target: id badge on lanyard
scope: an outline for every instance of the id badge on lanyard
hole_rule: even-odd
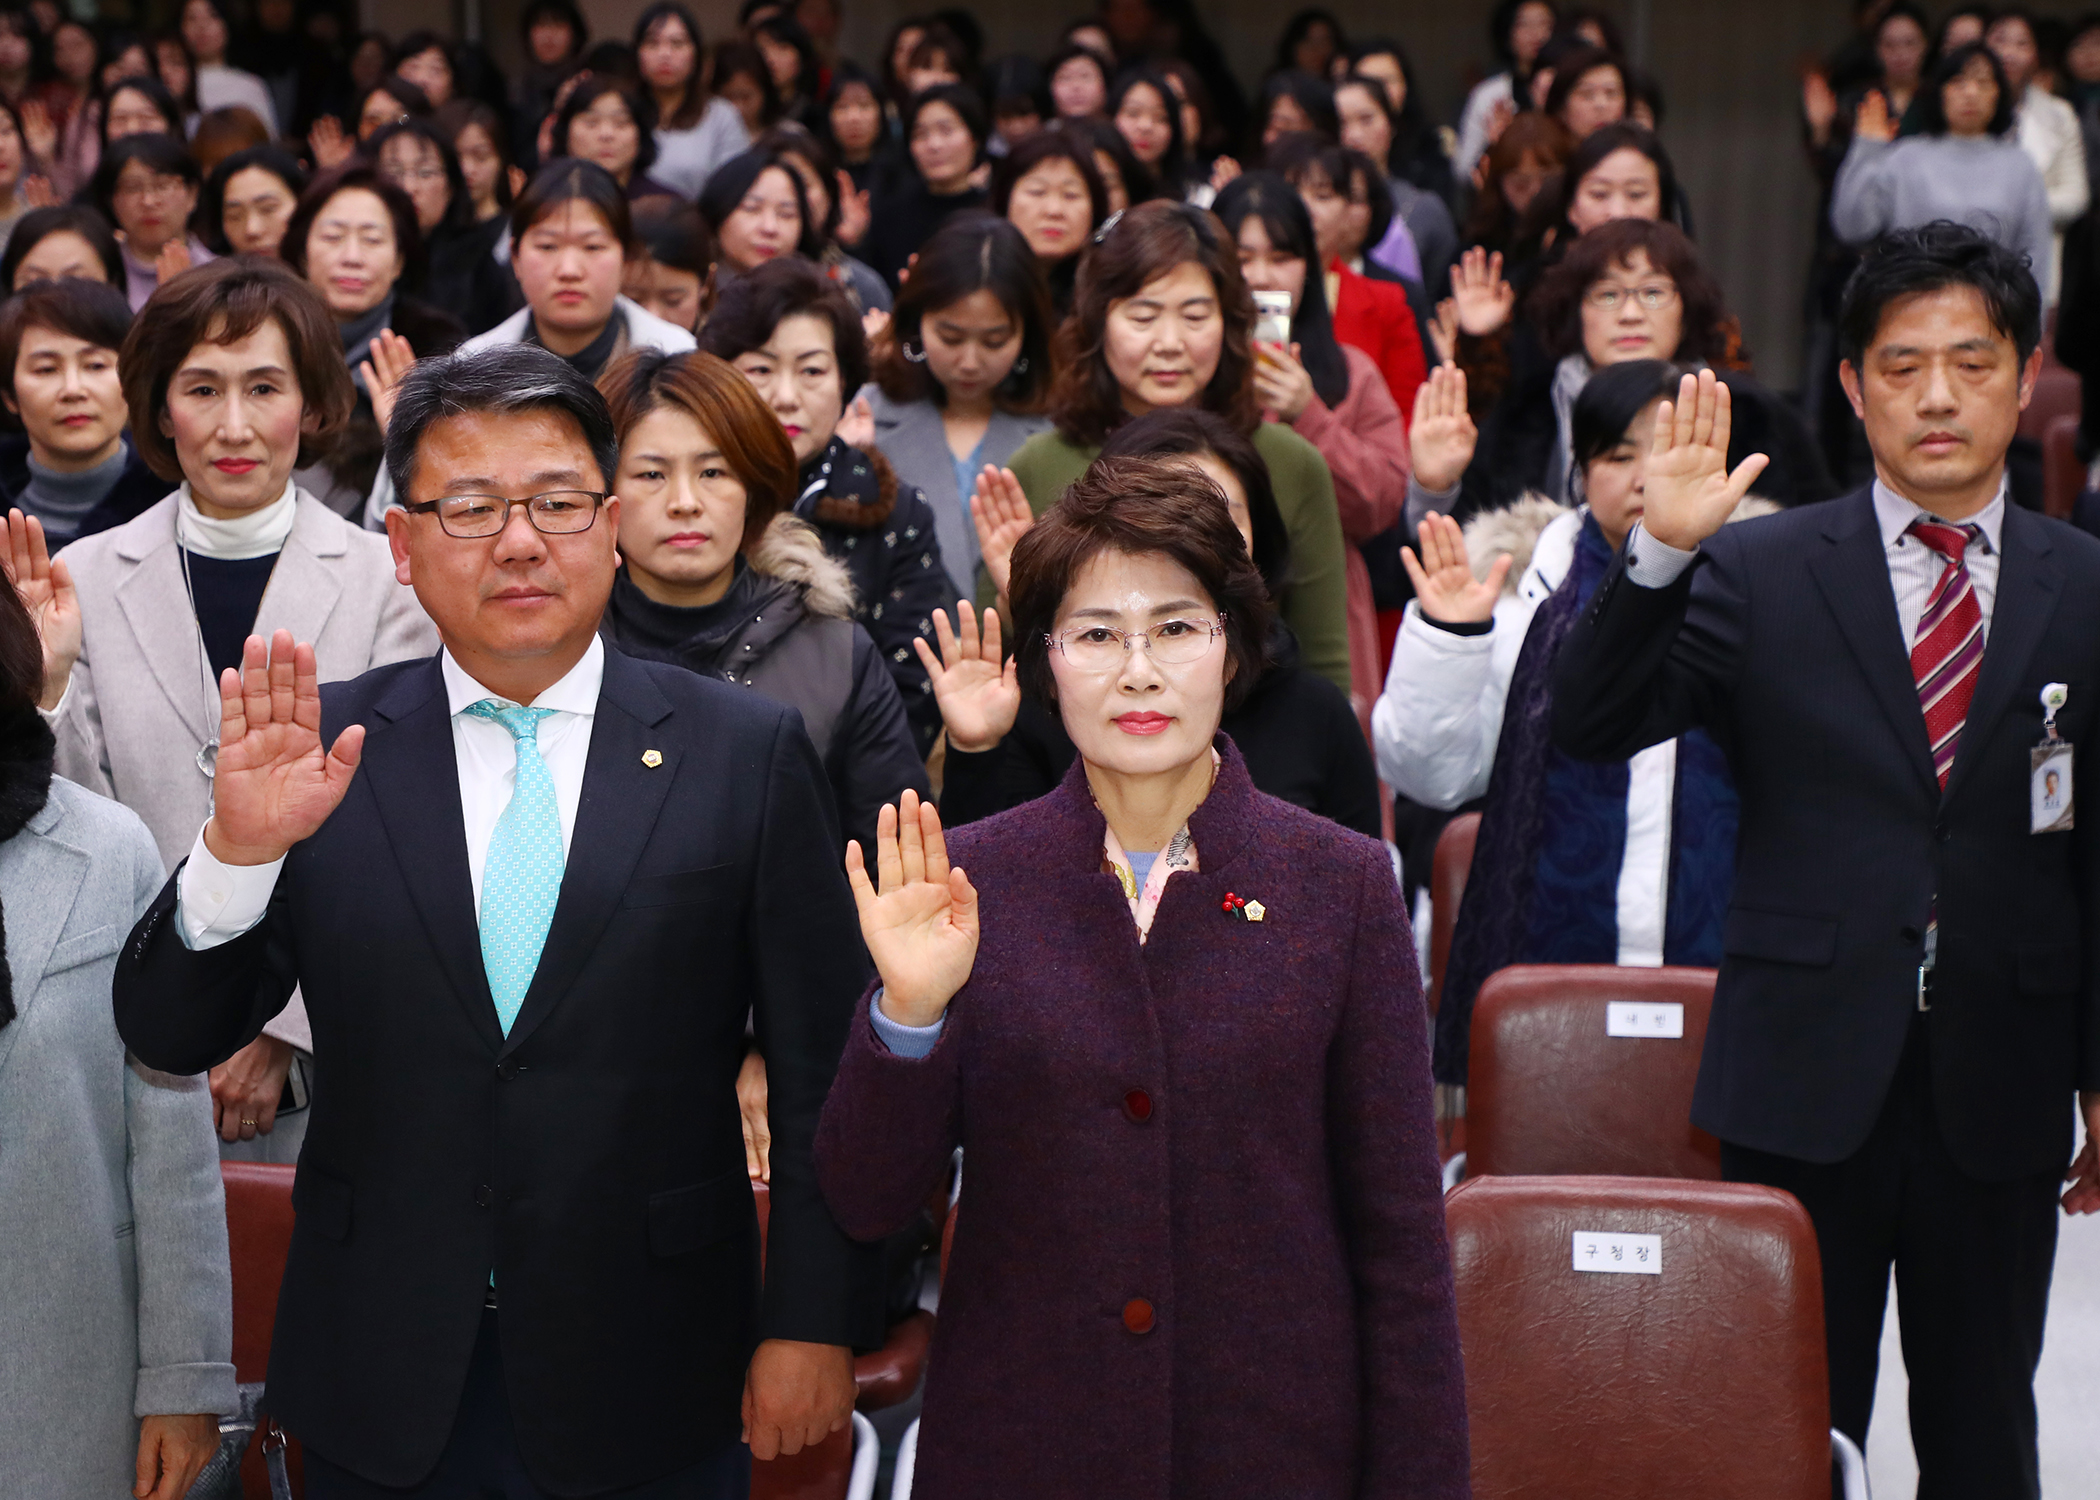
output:
[[[2071,831],[2074,825],[2073,746],[2057,732],[2056,715],[2068,699],[2067,684],[2053,682],[2044,687],[2039,697],[2044,710],[2044,738],[2030,750],[2030,832],[2037,835]]]

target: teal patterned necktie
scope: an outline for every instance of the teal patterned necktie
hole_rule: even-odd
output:
[[[464,711],[502,726],[512,735],[517,753],[514,790],[497,823],[486,857],[479,917],[481,949],[487,978],[503,1032],[507,1037],[530,986],[554,915],[565,864],[559,813],[551,775],[539,753],[538,726],[554,710],[525,708],[483,699]]]

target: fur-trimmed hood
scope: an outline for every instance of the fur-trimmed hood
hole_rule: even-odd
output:
[[[842,619],[853,618],[855,594],[852,578],[844,564],[829,556],[815,527],[789,513],[777,514],[746,558],[753,570],[798,587],[809,615]]]
[[[1470,566],[1476,577],[1485,579],[1494,560],[1505,552],[1513,559],[1504,586],[1504,594],[1514,596],[1528,571],[1540,537],[1553,522],[1577,509],[1536,491],[1527,491],[1508,505],[1476,514],[1462,529]],[[1729,517],[1728,525],[1777,512],[1784,508],[1775,501],[1752,495],[1742,500]]]

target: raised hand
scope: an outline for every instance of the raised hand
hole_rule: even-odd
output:
[[[840,216],[836,237],[840,244],[851,247],[858,245],[865,235],[872,221],[869,191],[856,187],[850,175],[841,168],[836,175]]]
[[[1241,164],[1233,157],[1221,155],[1214,161],[1209,183],[1214,193],[1220,192],[1232,181],[1241,175],[1243,171]]]
[[[2085,1141],[2064,1177],[2070,1185],[2060,1200],[2065,1211],[2074,1214],[2089,1214],[2100,1211],[2100,1091],[2082,1091],[2079,1096],[2079,1105],[2085,1124]]]
[[[875,427],[871,403],[864,395],[856,395],[846,408],[835,430],[836,435],[849,445],[864,449],[872,445],[875,437]],[[882,317],[886,320],[888,315],[870,309],[863,318]]]
[[[164,244],[155,259],[155,265],[158,285],[165,285],[192,267],[193,259],[187,242],[178,235]]]
[[[52,160],[59,142],[59,131],[46,106],[38,100],[28,98],[20,105],[21,137],[33,160],[47,164]]]
[[[1878,90],[1870,90],[1864,98],[1855,116],[1854,133],[1856,138],[1879,143],[1893,142],[1897,137],[1897,122],[1891,117],[1886,97]]]
[[[1455,364],[1459,329],[1458,309],[1455,298],[1446,297],[1437,304],[1429,328],[1430,336],[1437,363],[1446,365]]]
[[[378,426],[383,434],[389,424],[399,386],[415,362],[416,355],[406,339],[390,329],[383,329],[369,342],[370,358],[359,366],[359,370],[364,380]]]
[[[1838,112],[1838,100],[1826,76],[1820,72],[1812,71],[1804,75],[1802,90],[1803,115],[1810,129],[1812,140],[1819,146],[1828,141]]]
[[[361,757],[364,728],[349,725],[325,754],[320,735],[321,705],[314,649],[278,629],[267,647],[258,635],[246,640],[241,671],[226,669],[220,683],[222,717],[214,787],[214,812],[203,833],[208,850],[225,864],[238,865],[269,864],[319,829],[346,793]]]
[[[1400,556],[1412,583],[1423,616],[1442,624],[1476,624],[1491,618],[1513,560],[1508,553],[1500,554],[1490,566],[1486,580],[1476,578],[1469,561],[1461,526],[1448,516],[1433,512],[1425,517],[1418,531],[1419,559],[1414,549],[1403,547]]]
[[[21,191],[22,199],[27,207],[34,209],[58,206],[59,197],[49,178],[41,173],[31,173],[22,178]]]
[[[901,1025],[924,1027],[941,1020],[949,1003],[971,975],[980,935],[977,894],[962,869],[950,867],[936,809],[906,789],[899,804],[886,804],[879,812],[876,849],[879,886],[870,882],[858,840],[848,841],[845,867],[856,900],[862,933],[883,984],[882,1010]]]
[[[82,647],[82,627],[77,594],[64,559],[52,560],[41,521],[12,508],[6,516],[6,549],[0,556],[0,566],[37,628],[42,650],[44,682],[39,704],[47,711],[58,708]]]
[[[994,749],[1012,728],[1021,703],[1014,660],[1002,658],[999,614],[995,608],[986,610],[980,637],[972,604],[965,599],[957,603],[958,628],[951,630],[946,612],[935,612],[933,619],[940,646],[939,658],[923,637],[912,642],[927,670],[952,749],[973,753]]]
[[[317,171],[330,171],[346,163],[355,152],[355,142],[347,137],[339,120],[333,116],[321,116],[311,128],[307,140],[312,160]]]
[[[987,466],[979,475],[972,500],[971,513],[985,567],[1002,601],[1007,597],[1012,549],[1034,523],[1034,514],[1013,470]]]
[[[1423,489],[1440,493],[1447,491],[1460,481],[1476,450],[1479,435],[1467,406],[1466,374],[1454,364],[1436,366],[1417,390],[1409,435],[1414,478]]]
[[[1461,330],[1472,337],[1483,337],[1497,332],[1510,321],[1515,302],[1515,289],[1502,277],[1503,261],[1500,252],[1490,253],[1478,245],[1468,248],[1452,268],[1452,289]]]
[[[1681,379],[1677,402],[1663,401],[1657,409],[1650,451],[1644,468],[1642,526],[1655,540],[1689,551],[1720,529],[1769,461],[1765,454],[1750,454],[1731,474],[1725,466],[1731,429],[1730,391],[1709,369]]]

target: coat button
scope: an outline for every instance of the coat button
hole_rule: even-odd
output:
[[[1149,1333],[1155,1325],[1155,1316],[1153,1307],[1145,1298],[1134,1298],[1127,1302],[1122,1314],[1122,1321],[1129,1332],[1138,1335]]]
[[[506,1082],[514,1080],[522,1070],[519,1064],[513,1060],[507,1059],[498,1063],[496,1070],[499,1079]]]
[[[475,1201],[478,1207],[485,1209],[490,1208],[495,1200],[495,1194],[493,1188],[486,1183],[478,1186],[475,1192]]]
[[[1142,1089],[1132,1089],[1126,1095],[1123,1102],[1126,1114],[1132,1121],[1142,1123],[1149,1119],[1153,1111],[1153,1105],[1148,1093]]]

